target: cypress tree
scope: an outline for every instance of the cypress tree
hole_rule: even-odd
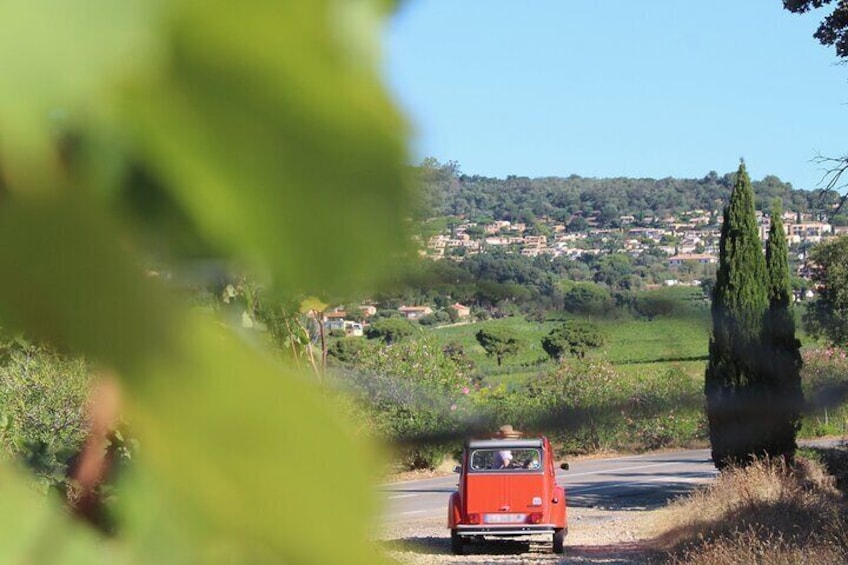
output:
[[[729,202],[725,209],[720,241],[719,262],[711,309],[713,325],[709,346],[709,359],[705,375],[705,391],[713,461],[720,470],[729,463],[748,461],[751,455],[761,452],[760,437],[763,431],[752,408],[757,404],[757,388],[762,376],[761,349],[762,324],[768,304],[766,267],[756,224],[753,190],[743,161],[739,168]]]
[[[771,408],[766,415],[765,421],[770,433],[763,450],[773,457],[781,457],[792,461],[796,448],[796,436],[800,423],[800,413],[803,403],[800,372],[803,363],[800,351],[800,343],[795,334],[795,321],[792,309],[792,295],[788,257],[788,248],[782,220],[782,209],[780,201],[776,200],[772,205],[770,230],[766,247],[766,258],[769,304],[763,324],[763,358],[765,369],[765,395]]]

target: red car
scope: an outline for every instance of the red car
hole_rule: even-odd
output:
[[[451,534],[451,548],[454,553],[462,554],[465,541],[475,538],[496,537],[514,537],[550,533],[554,552],[562,554],[567,525],[566,496],[565,489],[556,483],[553,452],[547,437],[532,439],[499,439],[473,440],[466,443],[462,458],[462,465],[456,469],[460,474],[458,490],[451,494],[448,510],[448,524]],[[563,464],[560,468],[567,469],[569,465]]]

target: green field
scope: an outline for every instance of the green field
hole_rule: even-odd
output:
[[[591,319],[604,333],[605,345],[588,353],[589,357],[605,359],[625,372],[636,374],[665,371],[669,365],[681,365],[687,373],[700,374],[706,359],[709,335],[709,312],[705,307],[684,310],[668,316],[658,317],[651,321],[626,317],[615,319]],[[458,343],[490,384],[519,382],[552,367],[553,363],[541,346],[541,339],[563,321],[551,319],[544,322],[533,322],[521,317],[510,318],[439,328],[432,331],[441,344]],[[475,338],[475,333],[482,327],[505,326],[520,336],[524,343],[518,355],[505,358],[502,366],[498,367],[494,358],[488,357]]]
[[[595,323],[605,335],[605,346],[590,351],[586,356],[608,361],[623,374],[646,377],[662,374],[675,367],[696,378],[702,378],[707,357],[711,319],[708,303],[703,299],[699,289],[685,288],[672,288],[654,291],[649,295],[666,297],[675,300],[676,306],[672,313],[649,320],[625,315],[618,318],[602,319],[581,318]],[[553,367],[553,363],[541,346],[542,338],[565,319],[575,317],[564,313],[559,320],[550,318],[544,322],[529,321],[522,317],[512,317],[475,323],[431,329],[441,344],[459,343],[489,384],[517,384]],[[502,366],[498,367],[494,358],[488,357],[475,338],[475,333],[482,327],[499,326],[509,328],[522,338],[524,345],[517,355],[505,358]],[[815,341],[802,332],[798,322],[798,336],[804,346],[816,345]]]

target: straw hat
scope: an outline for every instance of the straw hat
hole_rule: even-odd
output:
[[[497,435],[499,438],[512,439],[516,439],[522,437],[523,433],[514,429],[512,425],[504,425],[499,428]]]

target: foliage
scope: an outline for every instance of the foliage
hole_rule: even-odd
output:
[[[282,366],[245,334],[236,332],[213,315],[190,310],[173,290],[184,285],[173,265],[182,258],[203,256],[243,265],[266,275],[278,296],[317,289],[330,295],[362,289],[404,253],[407,190],[402,121],[379,82],[375,40],[385,2],[230,2],[73,0],[59,5],[13,0],[0,7],[0,62],[7,85],[0,94],[2,185],[0,235],[7,244],[0,247],[0,317],[5,328],[27,332],[110,370],[120,382],[126,415],[143,447],[120,488],[118,535],[105,541],[27,488],[25,479],[3,465],[1,562],[37,562],[372,563],[376,559],[367,541],[374,505],[369,486],[373,449],[351,436],[334,405],[291,365]],[[331,201],[349,216],[374,218],[368,230],[352,229],[349,222],[325,222],[316,234],[315,216]],[[334,508],[334,543],[326,544],[325,509]],[[346,472],[339,474],[334,463],[345,460]],[[289,465],[293,454],[309,465]]]
[[[755,216],[753,191],[744,164],[740,163],[736,183],[725,211],[721,233],[719,265],[713,295],[712,310],[713,328],[709,344],[709,359],[705,377],[705,389],[713,460],[720,469],[733,460],[741,461],[764,449],[765,431],[754,426],[759,420],[758,410],[764,410],[766,405],[759,396],[761,384],[760,345],[763,317],[768,304],[766,281],[766,267],[759,240]]]
[[[359,337],[347,337],[343,336],[333,342],[328,348],[328,354],[339,362],[345,364],[350,364],[355,362],[365,351],[369,349],[369,345],[367,341]]]
[[[579,283],[569,284],[564,290],[564,294],[563,301],[565,310],[572,313],[588,315],[601,316],[608,314],[614,307],[614,302],[610,293],[608,290],[596,284],[587,282],[577,282]]]
[[[803,354],[802,385],[807,404],[802,424],[801,433],[808,437],[817,437],[829,435],[841,435],[845,433],[848,420],[848,377],[848,354],[845,349],[829,348],[806,349]]]
[[[584,359],[587,349],[603,346],[604,338],[597,326],[592,323],[570,320],[550,332],[542,341],[542,347],[553,359],[560,360],[566,352],[575,357]]]
[[[475,217],[485,216],[495,220],[519,221],[530,212],[536,217],[558,218],[567,223],[569,232],[584,231],[590,227],[587,218],[594,217],[600,227],[610,227],[619,221],[619,215],[634,215],[639,225],[651,225],[644,218],[658,218],[693,210],[713,210],[716,202],[727,201],[734,185],[734,173],[721,174],[711,171],[701,178],[589,178],[580,176],[531,178],[511,175],[504,179],[462,174],[458,164],[452,162],[447,167],[430,158],[428,165],[415,168],[441,168],[439,176],[420,175],[422,192],[429,195],[435,207],[430,210],[430,217],[453,216]],[[781,198],[791,209],[805,212],[826,210],[838,195],[830,194],[821,203],[811,191],[796,190],[773,175],[768,175],[752,184],[757,194],[757,209],[766,209],[773,198]]]
[[[823,45],[835,46],[837,56],[841,58],[848,57],[848,6],[843,2],[838,2],[831,13],[825,17],[814,35]],[[784,8],[795,13],[804,13],[812,9],[817,9],[833,2],[833,0],[783,0]]]
[[[556,369],[528,383],[523,391],[533,405],[524,407],[523,411],[545,415],[548,433],[569,452],[582,453],[606,449],[653,449],[675,445],[680,446],[703,437],[705,429],[699,389],[696,381],[681,371],[673,369],[646,379],[626,378],[608,363],[596,360],[576,360],[568,359]]]
[[[417,330],[415,326],[406,319],[396,318],[385,318],[387,319],[376,320],[367,327],[365,334],[368,339],[378,339],[387,344],[396,343],[413,335]]]
[[[516,354],[522,346],[522,341],[516,334],[503,327],[487,327],[479,330],[475,333],[475,337],[480,345],[482,346],[488,355],[496,358],[498,366],[501,366],[504,357]]]
[[[653,450],[675,446],[685,445],[690,442],[703,440],[707,434],[706,418],[701,405],[701,389],[699,383],[678,366],[672,366],[652,377],[639,379],[622,410],[626,432],[624,436],[627,447],[642,450]]]
[[[800,351],[801,344],[795,334],[795,318],[792,309],[792,290],[789,272],[787,243],[782,220],[782,210],[778,200],[772,207],[771,222],[765,255],[766,261],[769,304],[763,323],[762,354],[763,374],[761,387],[770,398],[770,409],[761,415],[762,425],[768,432],[764,452],[772,456],[781,456],[789,460],[793,459],[796,449],[796,435],[800,425],[800,414],[804,404],[800,373],[803,362]]]
[[[528,396],[534,398],[543,412],[554,414],[559,423],[557,427],[565,431],[555,435],[572,450],[593,451],[609,447],[610,437],[606,432],[614,427],[614,421],[621,417],[613,407],[623,403],[627,393],[623,388],[614,369],[607,364],[595,361],[569,361],[528,385]]]
[[[660,519],[668,525],[659,537],[667,553],[661,562],[704,565],[742,565],[753,563],[785,564],[806,563],[837,564],[847,562],[848,550],[843,530],[846,526],[844,502],[819,464],[805,459],[790,469],[782,462],[760,460],[745,468],[730,468],[713,483],[671,504]]]
[[[816,298],[808,305],[803,317],[804,329],[813,336],[827,338],[831,343],[841,346],[848,345],[848,237],[843,236],[834,241],[820,244],[814,248],[810,254],[811,277],[818,290]]]
[[[86,402],[92,378],[91,372],[83,360],[77,359],[66,359],[43,347],[25,344],[7,349],[6,361],[0,366],[0,444],[5,452],[18,457],[28,466],[43,485],[51,487],[66,485],[68,478],[68,464],[80,451],[88,430]]]
[[[697,316],[701,311],[705,303],[705,291],[700,288],[681,286],[672,286],[656,290],[651,290],[633,294],[631,300],[632,308],[635,313],[649,320],[659,317],[674,317]]]
[[[468,368],[443,352],[432,338],[424,337],[382,347],[370,354],[361,356],[351,377],[356,394],[364,405],[374,432],[381,437],[396,441],[407,440],[461,430],[461,418],[467,415],[466,400],[472,389],[471,376],[463,370]],[[401,451],[401,459],[406,468],[435,468],[449,450],[450,445],[414,442]]]

